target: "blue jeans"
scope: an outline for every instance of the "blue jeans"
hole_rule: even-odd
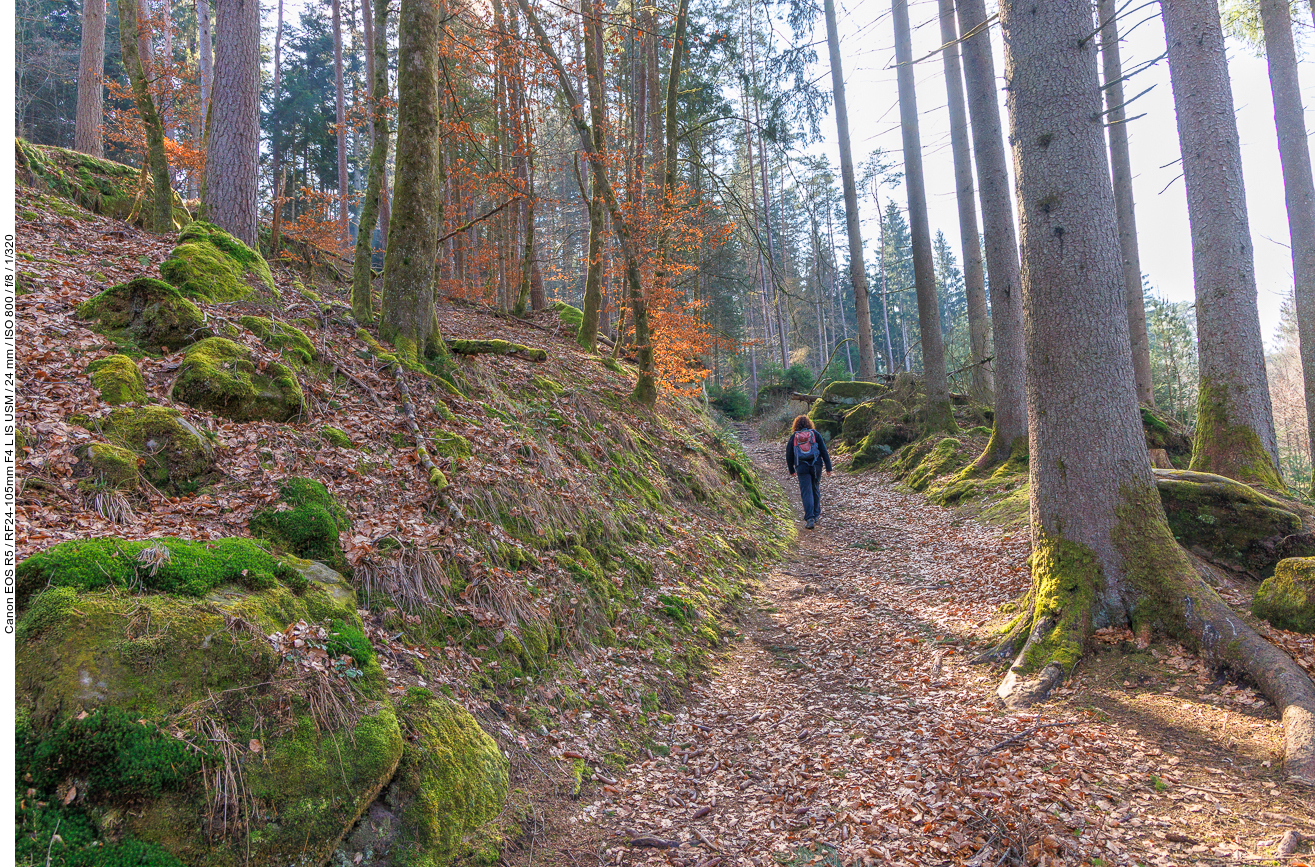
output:
[[[822,467],[816,464],[810,465],[800,463],[796,467],[805,520],[815,519],[820,516],[821,495],[820,490],[820,479]]]

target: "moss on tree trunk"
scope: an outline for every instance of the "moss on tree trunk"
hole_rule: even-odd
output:
[[[1238,423],[1231,411],[1228,385],[1207,379],[1203,376],[1199,387],[1197,424],[1190,469],[1197,472],[1212,473],[1281,492],[1287,492],[1273,458],[1252,426]]]
[[[354,318],[361,323],[372,323],[374,316],[372,293],[372,268],[373,236],[379,214],[389,134],[385,104],[388,94],[387,71],[387,3],[383,0],[374,0],[374,53],[371,107],[374,138],[370,156],[367,185],[359,223],[353,270],[351,301]]]
[[[146,166],[152,179],[154,214],[152,230],[156,232],[167,232],[172,229],[173,221],[172,205],[173,200],[162,122],[148,88],[146,73],[139,53],[137,36],[139,28],[136,0],[118,0],[120,27],[120,39],[123,62],[130,79],[135,104],[143,124],[146,140]]]

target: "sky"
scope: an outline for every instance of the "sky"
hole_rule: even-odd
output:
[[[1167,60],[1125,82],[1126,97],[1154,88],[1128,106],[1127,115],[1146,114],[1128,125],[1142,270],[1159,295],[1174,301],[1194,300],[1190,237],[1174,109]],[[1229,39],[1229,65],[1240,135],[1245,185],[1255,257],[1261,325],[1268,345],[1279,323],[1281,303],[1292,291],[1292,269],[1283,185],[1266,63],[1242,44]],[[888,0],[837,0],[854,158],[859,162],[874,149],[882,147],[902,170],[903,156],[896,91],[893,28]],[[916,85],[932,233],[941,228],[961,259],[944,71],[940,53],[917,64]],[[1120,19],[1122,63],[1126,72],[1166,51],[1158,3]],[[934,51],[941,45],[937,0],[913,0],[909,3],[915,59]],[[1315,45],[1310,17],[1305,13],[1295,20],[1302,86],[1310,129],[1310,105],[1315,99],[1315,62],[1304,58]],[[809,148],[838,162],[834,115],[822,122],[825,140]],[[871,193],[859,190],[865,213],[865,247],[874,248],[877,223]],[[902,183],[882,189],[882,198],[908,204]],[[1003,69],[999,27],[991,28],[998,77]],[[778,23],[778,39],[790,40],[788,27]],[[1009,130],[1001,91],[1002,125]],[[817,37],[824,35],[819,15]]]

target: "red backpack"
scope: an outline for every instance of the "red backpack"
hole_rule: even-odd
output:
[[[805,463],[813,464],[817,461],[820,451],[816,431],[812,429],[805,428],[794,433],[793,438],[794,455],[796,464]]]

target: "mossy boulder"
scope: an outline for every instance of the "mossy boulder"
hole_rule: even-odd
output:
[[[145,349],[174,351],[201,339],[212,336],[204,313],[177,288],[165,282],[151,278],[140,277],[105,290],[78,306],[77,311],[79,318],[98,321],[100,327],[111,335],[135,343]]]
[[[844,413],[841,429],[841,436],[846,442],[857,443],[867,436],[881,416],[880,409],[875,403],[861,403]]]
[[[241,300],[255,294],[278,295],[269,267],[261,255],[225,231],[209,223],[197,220],[180,233],[177,245],[160,268],[162,276],[186,295],[214,302],[225,302]]]
[[[326,442],[335,447],[348,449],[354,448],[354,444],[350,438],[345,432],[338,428],[330,426],[324,426],[321,430],[321,436]]]
[[[93,361],[87,368],[93,385],[100,394],[102,401],[112,405],[119,405],[127,403],[144,403],[146,399],[145,385],[139,369],[134,361],[126,355],[116,354]]]
[[[30,751],[50,753],[80,714],[129,719],[140,728],[130,750],[88,755],[87,767],[44,764],[51,771],[39,783],[61,793],[127,763],[140,783],[104,800],[80,794],[67,806],[50,797],[64,817],[89,816],[92,845],[127,839],[190,865],[276,865],[321,863],[392,778],[402,754],[401,730],[386,695],[384,674],[361,636],[354,592],[340,578],[321,584],[324,567],[285,561],[292,577],[254,591],[241,583],[221,583],[201,597],[163,592],[142,594],[59,586],[42,591],[20,617],[18,629],[23,638],[15,669],[19,714],[28,721],[22,741]],[[288,659],[292,646],[276,646],[268,637],[292,625],[320,624],[330,638],[322,645],[308,644],[303,654],[323,649],[338,661],[320,673]],[[202,586],[220,572],[235,578],[232,551],[219,546],[191,561],[195,572],[184,583]],[[228,805],[230,820],[208,813],[214,770],[241,778],[242,788]],[[182,746],[212,769],[207,778],[166,750]],[[168,729],[166,739],[153,737],[158,729]],[[175,775],[154,786],[166,770]]]
[[[33,144],[21,139],[16,139],[16,165],[19,179],[31,186],[42,188],[91,212],[141,225],[153,215],[153,187],[140,169],[60,147]],[[175,191],[173,220],[175,228],[183,228],[191,222],[191,217]]]
[[[1178,461],[1178,465],[1185,466],[1190,460],[1193,445],[1190,433],[1180,423],[1162,418],[1150,409],[1143,406],[1140,411],[1146,442],[1148,449],[1164,449],[1171,462]]]
[[[257,368],[246,348],[225,338],[213,337],[194,344],[186,350],[172,392],[174,400],[241,422],[260,421],[288,421],[301,414],[303,406],[303,393],[296,376],[287,366],[274,362],[268,363],[262,371]]]
[[[319,355],[314,345],[301,329],[278,320],[265,317],[249,316],[241,316],[238,322],[258,337],[267,347],[282,352],[296,363],[308,365],[317,360]]]
[[[813,402],[808,413],[808,416],[816,429],[830,439],[840,436],[844,414],[844,409],[840,406],[820,399]]]
[[[140,482],[139,457],[130,450],[108,443],[96,442],[78,448],[75,452],[79,459],[73,470],[74,476],[79,478],[78,487],[84,490],[136,491]]]
[[[126,448],[142,457],[141,471],[144,478],[157,488],[178,493],[194,492],[212,472],[215,459],[214,449],[207,437],[173,408],[147,406],[134,408],[120,407],[112,411],[109,416],[92,424],[111,442]]]
[[[851,464],[851,470],[861,470],[880,462],[905,445],[914,441],[919,436],[916,426],[900,423],[885,423],[875,427],[857,444]]]
[[[508,763],[494,742],[464,708],[427,690],[412,688],[398,704],[398,716],[406,741],[395,780],[337,849],[337,863],[355,863],[358,855],[369,853],[375,862],[412,867],[445,867],[457,863],[495,863],[502,843],[492,823],[501,811],[508,792]]]
[[[1231,568],[1263,578],[1271,574],[1276,563],[1286,554],[1296,553],[1283,541],[1288,537],[1302,533],[1302,520],[1279,501],[1239,482],[1217,475],[1179,470],[1155,469],[1156,483],[1171,529],[1179,543]]]
[[[1272,575],[1261,583],[1252,602],[1252,613],[1257,617],[1267,620],[1277,628],[1315,635],[1315,557],[1287,558],[1278,562]]]
[[[305,559],[319,561],[344,574],[351,572],[340,543],[340,533],[349,529],[350,523],[347,513],[337,502],[322,483],[311,479],[294,477],[283,480],[279,486],[281,501],[278,507],[258,509],[252,516],[249,527],[253,536],[264,539],[277,549]]]
[[[574,334],[580,329],[583,319],[583,313],[581,309],[559,300],[553,302],[549,309],[557,313],[562,323]]]
[[[438,428],[432,434],[434,449],[437,454],[450,459],[467,459],[471,457],[473,452],[470,441],[460,434]]]
[[[864,401],[879,397],[889,390],[884,384],[859,381],[835,381],[828,384],[822,392],[823,399],[836,404],[852,406]]]

